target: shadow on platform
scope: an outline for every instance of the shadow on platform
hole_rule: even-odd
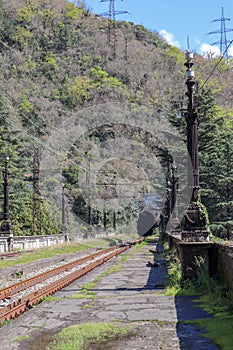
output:
[[[185,322],[186,321],[194,321],[200,319],[212,318],[213,316],[198,306],[197,296],[175,296],[174,300],[175,304],[176,312],[178,321],[176,326],[176,330],[180,345],[180,350],[220,350],[210,339],[200,336],[205,333],[204,329],[194,324]],[[147,282],[144,288],[147,289],[165,289],[167,280],[168,268],[167,270],[166,259],[157,258],[155,253],[154,258],[154,262],[156,267],[151,267],[148,278]]]

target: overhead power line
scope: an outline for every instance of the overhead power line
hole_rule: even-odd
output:
[[[222,6],[221,11],[221,18],[216,19],[211,22],[221,22],[221,29],[209,32],[208,34],[220,34],[220,40],[213,43],[212,45],[216,45],[219,44],[220,46],[220,52],[222,56],[228,57],[228,46],[229,40],[227,40],[227,36],[226,33],[229,32],[233,31],[233,29],[231,28],[226,28],[226,21],[230,21],[230,18],[225,17],[224,14],[224,9]]]
[[[201,91],[213,74],[222,60],[223,60],[223,58],[227,52],[229,48],[233,42],[233,40],[231,40],[227,46],[224,52],[223,53],[223,54],[219,59],[210,73],[202,85],[201,84],[200,91]]]

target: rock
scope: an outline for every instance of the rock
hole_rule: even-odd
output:
[[[148,261],[147,266],[152,267],[156,267],[160,266],[160,264],[156,262],[149,262]]]

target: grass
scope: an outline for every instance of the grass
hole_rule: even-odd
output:
[[[196,296],[200,295],[200,291],[193,282],[189,280],[181,282],[182,274],[181,270],[181,266],[179,262],[176,258],[171,252],[167,258],[168,260],[168,280],[166,286],[166,290],[165,294],[169,296],[175,295],[178,296]]]
[[[37,251],[31,252],[25,252],[20,255],[17,260],[4,260],[0,261],[0,268],[5,268],[13,266],[20,264],[24,264],[38,260],[52,257],[56,255],[63,254],[68,254],[73,253],[84,250],[90,247],[86,246],[88,245],[77,243],[78,242],[72,243],[67,243],[52,247],[42,248],[35,250]]]
[[[90,291],[86,290],[88,291],[81,291],[76,293],[69,297],[69,299],[94,299],[96,294],[95,292]]]
[[[130,252],[126,253],[125,254],[120,256],[119,258],[119,262],[121,263],[125,263],[128,259],[132,257],[133,253],[134,254],[141,250],[140,249],[146,245],[147,245],[147,242],[146,241],[142,241],[142,242],[136,245],[131,248]]]
[[[87,324],[75,325],[63,329],[60,333],[58,333],[55,337],[54,341],[45,350],[80,350],[87,349],[90,344],[94,342],[103,342],[111,339],[115,339],[119,337],[122,337],[128,334],[130,328],[124,327],[120,327],[113,324],[107,323],[85,323]]]
[[[219,313],[215,315],[213,319],[204,319],[196,320],[195,323],[206,330],[206,333],[202,335],[202,337],[209,338],[211,338],[214,342],[216,344],[223,350],[232,350],[233,346],[233,315],[229,313],[226,313],[222,312],[224,313]]]
[[[69,254],[85,250],[89,248],[97,248],[97,247],[101,248],[114,245],[122,242],[122,239],[127,239],[127,237],[123,236],[119,236],[108,238],[108,237],[101,239],[97,239],[99,238],[88,240],[84,240],[82,243],[78,242],[71,242],[49,247],[43,248],[38,249],[33,252],[23,252],[16,260],[12,260],[4,259],[0,261],[0,268],[5,268],[28,263],[38,260],[43,259],[50,258],[57,255],[64,254]]]
[[[95,296],[96,292],[89,290],[96,287],[97,282],[99,282],[103,277],[116,272],[120,270],[122,267],[122,265],[115,265],[117,266],[112,266],[102,273],[92,281],[90,282],[88,282],[81,286],[81,291],[74,294],[69,298],[74,299],[92,298],[95,299]]]
[[[195,323],[206,330],[206,333],[201,336],[207,337],[212,339],[222,350],[231,350],[233,347],[233,292],[227,292],[226,288],[209,278],[210,280],[210,287],[209,291],[201,295],[197,302],[201,307],[215,316],[212,319],[210,318],[198,320]]]
[[[210,277],[204,266],[205,266],[203,258],[197,258],[196,263],[199,269],[199,276],[194,280],[188,280],[181,282],[181,268],[180,264],[176,258],[174,252],[167,252],[168,268],[168,280],[166,292],[166,295],[187,296],[199,296],[196,300],[197,305],[201,307],[208,312],[213,315],[213,317],[192,321],[188,321],[184,323],[193,323],[205,329],[205,333],[200,336],[209,338],[223,350],[231,350],[233,347],[233,317],[232,313],[233,309],[233,292],[229,291],[225,286],[221,284],[215,279]]]
[[[77,325],[63,329],[60,333],[58,333],[55,337],[54,341],[48,346],[46,350],[80,350],[89,349],[88,346],[92,346],[96,342],[100,343],[126,336],[132,330],[127,327],[120,327],[113,324],[107,323],[89,323],[85,324]],[[92,303],[96,300],[95,292],[91,291],[102,278],[103,277],[116,272],[120,270],[123,266],[126,261],[134,254],[142,248],[146,244],[147,243],[143,242],[131,248],[130,252],[119,257],[119,264],[114,266],[109,267],[106,271],[102,273],[96,278],[92,281],[84,284],[81,288],[81,291],[71,296],[71,298],[89,298],[93,299]],[[90,308],[92,304],[87,304],[83,306],[86,308]],[[89,347],[92,349],[95,347]]]
[[[46,302],[50,302],[55,301],[62,300],[62,298],[53,296],[54,295],[49,295],[47,296],[46,296],[40,299],[39,303]]]
[[[12,321],[8,320],[4,320],[0,323],[0,327],[7,325]]]
[[[110,267],[93,280],[82,285],[81,287],[81,291],[78,292],[69,297],[72,299],[78,299],[89,298],[95,299],[95,292],[90,290],[96,287],[97,282],[99,282],[102,278],[103,277],[116,272],[120,270],[122,266],[120,265],[115,265],[117,266],[112,266]]]
[[[88,246],[89,247],[100,247],[113,246],[122,243],[122,242],[128,240],[135,239],[138,237],[134,236],[126,235],[120,234],[122,235],[111,236],[113,237],[98,238],[85,240],[85,242]]]
[[[14,339],[13,342],[18,342],[22,340],[29,339],[30,338],[29,335],[23,335],[19,337]]]
[[[82,285],[81,287],[81,291],[78,292],[74,294],[70,297],[72,299],[76,299],[91,298],[95,300],[95,292],[91,291],[90,290],[95,288],[97,283],[104,277],[117,272],[122,268],[124,263],[136,252],[142,248],[146,243],[145,242],[141,242],[141,243],[137,245],[132,248],[131,249],[130,253],[119,256],[119,261],[118,265],[110,266],[107,270],[103,272],[93,280]]]

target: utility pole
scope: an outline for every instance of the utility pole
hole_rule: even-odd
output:
[[[113,52],[113,56],[116,57],[117,40],[116,35],[116,15],[124,14],[128,13],[129,15],[128,11],[116,11],[115,8],[115,0],[100,0],[100,2],[109,2],[109,11],[101,14],[101,16],[105,16],[108,17],[108,34],[107,39],[108,37],[108,42],[111,46],[112,43]]]
[[[107,228],[107,216],[106,203],[104,199],[103,215],[103,223],[104,229],[106,232]]]
[[[233,31],[233,29],[231,28],[226,28],[226,24],[225,23],[226,21],[230,21],[230,18],[226,18],[224,15],[224,9],[222,6],[221,11],[221,18],[216,19],[211,22],[221,22],[221,28],[222,29],[209,32],[208,34],[221,34],[220,39],[220,41],[218,41],[212,44],[213,45],[220,44],[220,51],[221,55],[228,57],[228,43],[231,42],[227,40],[226,33],[229,32]]]
[[[40,184],[40,160],[39,151],[37,148],[34,150],[33,167],[33,185],[32,206],[32,234],[35,235],[41,235],[42,233],[42,224],[41,207],[42,199],[41,201]]]
[[[88,155],[87,154],[86,163],[86,186],[88,193],[88,221],[89,229],[91,228],[92,224],[92,210],[91,195],[90,178],[91,169],[90,164],[90,159]]]
[[[114,209],[113,214],[113,229],[116,230],[116,212]]]
[[[125,58],[126,62],[128,59],[128,36],[126,35],[124,39],[125,41],[125,56],[124,54]]]
[[[68,241],[68,236],[66,222],[66,217],[65,213],[66,215],[65,199],[65,186],[63,182],[62,185],[62,219],[61,232],[64,236],[65,237],[65,241]]]
[[[10,158],[6,157],[4,166],[3,175],[3,186],[4,194],[3,213],[3,220],[1,224],[1,234],[8,237],[8,250],[10,251],[12,250],[13,236],[12,228],[9,215],[9,197],[8,192],[9,182],[9,178],[8,163],[9,159]]]
[[[205,207],[201,203],[199,193],[200,189],[199,178],[198,144],[198,129],[199,117],[195,105],[195,100],[194,96],[195,92],[195,75],[192,69],[193,63],[193,53],[188,49],[185,54],[186,60],[184,64],[187,69],[186,74],[187,74],[187,78],[186,82],[187,88],[186,96],[188,97],[188,102],[187,111],[185,115],[187,131],[187,148],[191,161],[192,169],[188,169],[188,184],[191,189],[192,187],[192,197],[181,224],[182,229],[181,234],[183,240],[190,241],[204,241],[208,240],[207,221]]]

